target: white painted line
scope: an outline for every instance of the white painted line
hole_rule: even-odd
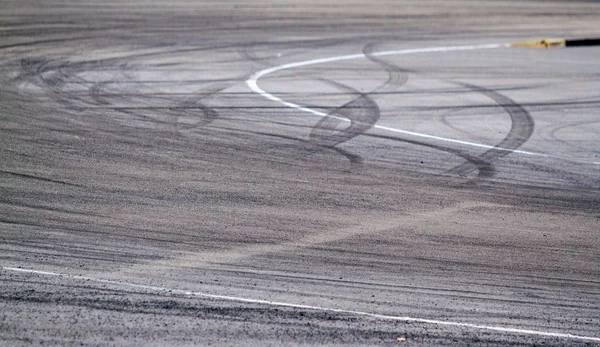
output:
[[[316,110],[290,102],[284,100],[262,89],[258,85],[258,80],[267,75],[278,71],[313,65],[365,58],[367,57],[362,53],[360,54],[347,55],[316,59],[285,64],[261,70],[250,76],[246,83],[251,90],[267,99],[277,102],[291,108],[322,117],[328,116],[327,113]],[[567,160],[580,163],[600,165],[600,162],[580,160],[572,158],[565,158],[548,154],[519,150],[512,150],[484,144],[448,138],[389,127],[375,124],[372,128],[423,138],[481,148],[502,150],[527,155],[553,158]],[[473,45],[421,48],[390,51],[385,51],[372,53],[373,56],[401,55],[425,53],[441,53],[455,51],[484,50],[487,49],[510,48],[511,44],[484,44],[482,45]],[[345,118],[329,116],[343,121],[350,122]]]
[[[560,333],[523,329],[512,328],[446,321],[399,316],[386,315],[361,311],[331,308],[316,306],[273,301],[212,294],[161,287],[136,284],[118,281],[101,279],[84,276],[63,274],[45,271],[8,267],[2,267],[3,270],[9,271],[67,278],[83,280],[154,291],[165,292],[169,294],[200,297],[209,299],[239,302],[300,309],[346,314],[369,317],[377,319],[420,323],[446,326],[450,326],[493,331],[517,334],[534,335],[544,337],[548,337],[572,339],[600,342],[600,337],[594,337],[577,335],[565,333]]]

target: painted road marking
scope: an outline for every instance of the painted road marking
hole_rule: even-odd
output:
[[[446,326],[451,326],[508,333],[539,336],[582,340],[600,342],[600,337],[596,337],[577,335],[566,333],[549,332],[525,329],[510,328],[498,326],[491,326],[467,323],[418,318],[403,316],[386,315],[361,311],[331,308],[310,305],[298,304],[232,296],[211,294],[202,292],[181,290],[163,287],[144,285],[118,281],[102,279],[84,276],[64,274],[38,270],[7,267],[2,267],[3,270],[9,271],[67,278],[96,282],[160,292],[165,292],[168,294],[198,297],[209,299],[248,303],[317,311],[347,314],[385,320],[419,323]]]
[[[246,83],[251,90],[265,98],[279,103],[285,106],[318,116],[325,117],[329,115],[325,112],[319,111],[284,100],[264,90],[258,86],[259,79],[274,72],[307,66],[365,58],[365,54],[359,54],[347,55],[316,59],[280,65],[261,70],[255,73],[249,77]],[[502,150],[525,155],[544,157],[566,160],[579,163],[596,165],[600,165],[600,162],[581,160],[522,150],[512,150],[485,144],[477,143],[404,130],[375,124],[373,128],[411,136],[481,148]],[[466,51],[505,48],[514,47],[510,44],[485,44],[481,45],[450,46],[410,49],[376,52],[370,55],[377,56],[402,55],[428,53],[440,53],[456,51]],[[328,116],[347,122],[351,122],[347,119],[330,115]]]

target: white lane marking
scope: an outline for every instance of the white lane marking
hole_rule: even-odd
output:
[[[457,322],[399,316],[386,315],[361,311],[331,308],[317,306],[274,301],[222,295],[211,294],[200,292],[137,284],[118,281],[94,278],[85,276],[64,274],[38,270],[7,267],[2,267],[3,270],[16,272],[29,273],[40,275],[52,276],[83,280],[142,289],[162,292],[166,292],[170,294],[200,297],[210,299],[249,303],[309,310],[327,312],[339,313],[362,316],[385,320],[390,320],[447,326],[451,326],[510,333],[531,335],[582,340],[586,340],[600,342],[600,337],[594,337],[562,333],[549,332],[533,330],[501,327]]]
[[[357,59],[366,58],[364,54],[358,54],[330,57],[285,64],[261,70],[250,76],[246,83],[251,90],[267,99],[277,102],[291,108],[322,117],[329,116],[326,112],[319,111],[284,100],[262,89],[258,85],[258,80],[267,75],[278,71],[313,65]],[[582,160],[571,158],[566,158],[547,154],[521,150],[514,150],[478,143],[448,138],[427,134],[409,131],[375,124],[373,128],[412,136],[476,147],[488,149],[497,149],[526,155],[555,158],[586,164],[600,165],[600,162]],[[410,49],[376,52],[371,55],[376,56],[401,55],[424,53],[439,53],[455,51],[482,50],[486,49],[509,48],[511,44],[485,44],[479,45],[452,46]],[[336,117],[330,115],[331,117],[349,122],[347,118]]]

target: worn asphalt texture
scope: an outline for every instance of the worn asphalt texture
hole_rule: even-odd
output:
[[[267,345],[488,346],[522,345],[565,346],[599,346],[600,341],[600,46],[557,49],[505,48],[382,56],[376,52],[435,47],[509,43],[547,38],[582,38],[600,36],[600,3],[592,1],[251,1],[0,1],[0,346],[220,345],[237,346]],[[262,76],[257,86],[280,99],[329,114],[323,117],[289,107],[252,91],[245,81],[259,71],[284,64],[362,53],[365,57],[285,69]],[[533,332],[488,330],[482,327],[528,330]],[[442,325],[436,321],[478,325]],[[390,317],[429,319],[419,322]]]

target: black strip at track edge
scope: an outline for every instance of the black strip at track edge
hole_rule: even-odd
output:
[[[565,42],[565,46],[568,47],[589,46],[593,46],[600,45],[600,38],[595,38],[591,39],[586,39],[566,40]]]

